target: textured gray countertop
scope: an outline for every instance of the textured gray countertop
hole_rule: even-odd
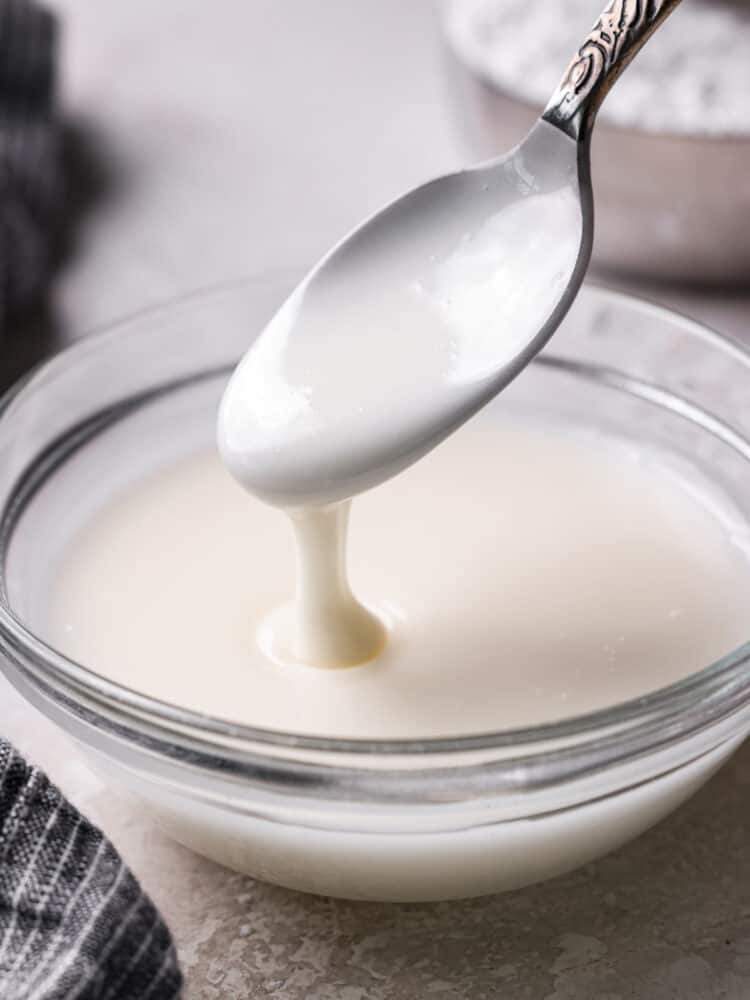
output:
[[[467,159],[429,0],[179,0],[95,3],[90,0],[58,0],[65,23],[64,89],[88,173],[96,182],[78,223],[72,254],[59,276],[49,321],[26,345],[6,345],[6,375],[39,353],[138,308],[240,273],[301,267],[355,221],[406,186]],[[412,1000],[419,998],[551,997],[572,1000],[745,998],[750,995],[750,748],[746,746],[698,796],[662,825],[611,857],[546,885],[490,899],[450,904],[396,906],[348,903],[303,896],[262,884],[220,868],[167,841],[140,813],[89,773],[72,746],[1,681],[2,730],[49,773],[112,837],[171,922],[187,978],[187,1000],[237,1000],[269,996],[285,1000]],[[742,337],[750,323],[750,296],[650,289],[647,293]]]

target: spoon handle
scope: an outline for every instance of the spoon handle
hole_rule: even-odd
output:
[[[599,107],[612,85],[651,35],[676,7],[681,0],[611,0],[570,64],[560,84],[543,113],[542,118],[561,129],[576,139],[582,139],[588,135]]]

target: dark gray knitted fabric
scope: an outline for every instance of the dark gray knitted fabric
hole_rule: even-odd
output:
[[[0,0],[0,329],[8,318],[33,304],[45,287],[52,263],[56,238],[64,207],[61,132],[54,103],[56,39],[56,20],[44,7],[28,0]]]
[[[62,796],[39,769],[29,765],[8,743],[0,739],[0,999],[5,1000],[174,1000],[181,992],[181,976],[169,932],[159,914],[109,841]]]

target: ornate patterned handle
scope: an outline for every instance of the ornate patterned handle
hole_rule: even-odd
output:
[[[600,105],[612,85],[649,37],[678,4],[681,0],[612,0],[573,59],[557,90],[544,111],[543,118],[578,139],[588,132]]]

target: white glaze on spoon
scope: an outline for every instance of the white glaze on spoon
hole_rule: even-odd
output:
[[[424,186],[385,210],[337,247],[296,290],[249,349],[226,389],[219,416],[218,441],[225,464],[246,488],[266,501],[284,507],[330,503],[356,495],[399,472],[431,449],[497,392],[546,339],[548,319],[558,310],[578,265],[584,222],[579,199],[575,142],[543,122],[501,171],[473,170]]]
[[[323,259],[280,310],[241,362],[226,392],[219,418],[219,446],[227,467],[252,493],[282,507],[319,505],[344,500],[391,477],[432,449],[509,383],[550,338],[577,293],[590,256],[593,226],[588,143],[598,107],[619,74],[680,0],[661,0],[651,5],[611,1],[574,57],[544,113],[524,141],[507,155],[465,172],[439,178],[403,196],[354,230]],[[310,620],[300,606],[295,620]],[[310,645],[297,636],[296,646]]]
[[[345,549],[346,513],[336,505],[392,476],[430,450],[475,411],[527,360],[567,292],[578,263],[584,225],[577,189],[575,143],[544,122],[522,148],[540,161],[532,170],[520,150],[504,173],[468,172],[419,189],[373,219],[328,256],[287,301],[242,360],[223,395],[218,422],[218,444],[226,466],[245,487],[262,499],[292,512],[297,542],[297,582],[295,608],[277,611],[267,631],[267,646],[277,657],[322,667],[355,665],[375,658],[384,646],[384,627],[355,599],[346,580]]]

